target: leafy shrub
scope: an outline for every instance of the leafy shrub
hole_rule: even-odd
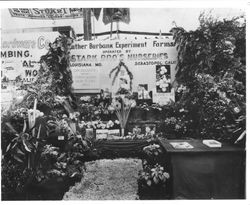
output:
[[[163,167],[158,164],[157,164],[153,166],[154,167],[148,165],[144,165],[144,167],[143,171],[140,171],[139,174],[139,181],[142,181],[142,183],[148,186],[150,186],[153,184],[157,185],[160,184],[164,186],[166,182],[170,177],[169,173],[165,172]]]
[[[245,122],[244,117],[246,113],[245,107],[246,97],[246,92],[245,77],[246,67],[244,63],[245,55],[245,31],[246,27],[245,22],[240,21],[245,17],[236,17],[230,20],[217,20],[209,16],[202,14],[199,19],[200,21],[200,26],[197,30],[186,32],[183,28],[177,27],[172,29],[178,52],[178,59],[176,79],[180,87],[184,87],[187,89],[180,91],[178,104],[186,110],[186,114],[182,116],[181,121],[186,122],[188,135],[192,137],[205,138],[213,138],[221,140],[234,140],[239,134],[245,130]],[[241,123],[238,123],[240,118]],[[236,130],[240,131],[237,134]]]
[[[164,199],[168,198],[167,185],[168,180],[170,177],[169,173],[165,171],[163,167],[158,164],[153,165],[155,166],[144,164],[143,166],[143,170],[139,171],[138,186],[139,186],[138,193],[140,199]]]

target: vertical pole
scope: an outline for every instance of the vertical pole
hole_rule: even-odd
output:
[[[117,21],[117,35],[118,39],[120,39],[119,32],[119,21]]]
[[[87,8],[83,9],[83,19],[84,17],[83,21],[84,37],[85,42],[87,40],[91,40],[92,38],[91,17],[91,10],[90,8]]]
[[[111,22],[110,34],[110,38],[112,38],[112,34],[113,26],[113,18]]]
[[[93,29],[94,39],[96,39],[95,32],[95,16],[92,16],[93,24]]]

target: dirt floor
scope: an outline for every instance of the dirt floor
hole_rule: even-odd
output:
[[[69,191],[64,194],[63,200],[133,200],[138,199],[137,193],[138,189],[137,179],[139,170],[142,170],[142,161],[139,159],[131,159],[119,158],[121,159],[108,160],[110,159],[99,160],[86,163],[86,173],[81,182],[77,183],[75,186],[71,187]]]

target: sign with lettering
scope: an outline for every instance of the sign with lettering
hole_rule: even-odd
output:
[[[165,105],[166,104],[170,101],[175,101],[175,95],[173,87],[170,91],[171,92],[157,92],[156,88],[154,91],[153,89],[153,103],[157,103],[161,105]]]
[[[95,41],[76,41],[71,47],[70,67],[71,67],[73,78],[73,87],[76,92],[83,92],[89,89],[110,89],[113,93],[117,89],[117,85],[112,85],[112,80],[117,70],[113,71],[111,79],[109,75],[110,71],[117,67],[121,61],[123,62],[133,75],[132,90],[135,92],[140,84],[148,84],[148,92],[158,88],[158,92],[170,92],[170,89],[165,86],[159,79],[163,77],[168,85],[173,82],[175,74],[175,69],[177,61],[177,53],[174,41],[171,36],[163,39],[152,39],[130,40],[117,40]],[[121,72],[117,74],[117,78],[121,77]],[[119,84],[119,78],[116,83]],[[165,88],[161,89],[163,85]]]
[[[1,57],[2,61],[1,70],[2,74],[1,79],[2,77],[2,83],[7,85],[8,83],[12,83],[12,81],[17,81],[18,79],[25,84],[29,84],[33,82],[36,78],[38,74],[38,71],[40,67],[40,57],[48,52],[49,47],[49,43],[54,41],[60,34],[57,32],[48,32],[44,33],[9,33],[1,35]]]
[[[13,9],[9,9],[9,11],[12,17],[26,18],[35,19],[44,19],[42,20],[51,19],[65,19],[82,18],[83,16],[83,8],[11,8]]]
[[[7,108],[12,104],[15,99],[16,95],[16,90],[23,84],[29,84],[35,81],[37,77],[40,66],[40,57],[48,52],[49,43],[54,41],[59,35],[59,32],[49,32],[43,33],[5,33],[1,35],[1,96],[2,94],[1,103],[1,107]]]

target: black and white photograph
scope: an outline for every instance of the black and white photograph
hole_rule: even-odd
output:
[[[246,203],[249,196],[247,151],[246,128],[246,32],[248,3],[244,1],[229,4],[213,1],[207,2],[207,6],[178,1],[145,1],[121,3],[110,1],[91,2],[75,1],[38,2],[19,1],[18,5],[10,2],[1,8],[1,201],[84,201],[143,200],[173,202],[191,200],[204,200],[214,202],[221,200],[239,200]]]

